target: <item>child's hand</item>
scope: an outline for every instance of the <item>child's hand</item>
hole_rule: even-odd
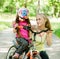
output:
[[[33,43],[32,42],[32,38],[29,38],[29,44]]]
[[[18,26],[18,28],[23,28],[23,26]]]
[[[18,27],[18,24],[15,24],[14,28],[15,26],[15,28]]]
[[[22,27],[26,30],[28,30],[32,27],[28,26],[24,26]]]

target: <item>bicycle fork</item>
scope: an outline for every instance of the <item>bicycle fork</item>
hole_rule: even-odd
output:
[[[37,53],[37,51],[33,51],[31,50],[25,55],[28,57],[30,58],[28,59],[33,59],[33,55],[36,55]]]

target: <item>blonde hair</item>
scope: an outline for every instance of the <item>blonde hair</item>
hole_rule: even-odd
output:
[[[45,21],[46,19],[45,26],[45,27],[49,29],[50,30],[51,30],[51,26],[50,22],[48,18],[45,14],[41,13],[38,13],[40,14],[36,14],[39,15],[41,18],[42,16]]]

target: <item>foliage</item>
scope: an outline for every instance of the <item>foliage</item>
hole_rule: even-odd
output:
[[[41,10],[43,13],[49,16],[52,15],[51,10],[51,8],[47,5],[43,7],[42,6]]]
[[[15,4],[14,0],[10,0],[8,5],[5,6],[4,11],[4,12],[8,12],[15,13],[16,11]]]
[[[16,8],[20,8],[20,7],[24,6],[25,2],[26,2],[27,7],[29,10],[30,11],[30,16],[35,16],[36,15],[36,10],[37,10],[38,3],[37,2],[38,2],[38,0],[0,0],[1,3],[0,3],[0,9],[2,9],[3,12],[7,12],[7,13],[16,13]],[[48,1],[48,4],[46,4],[44,5],[45,2],[41,4],[43,4],[43,6],[40,5],[41,8],[40,8],[40,12],[42,12],[48,15],[58,17],[60,16],[60,1],[59,0],[45,0],[47,2]],[[40,0],[40,1],[42,1]],[[43,1],[44,1],[44,0]],[[26,1],[27,1],[27,2]],[[17,7],[16,7],[17,6]]]
[[[60,29],[56,29],[54,33],[55,34],[60,38]]]
[[[48,2],[50,7],[53,8],[54,12],[53,10],[53,15],[56,16],[58,16],[60,11],[60,1],[58,0],[49,0],[49,2]]]
[[[0,0],[0,9],[2,7],[5,1],[6,0]]]

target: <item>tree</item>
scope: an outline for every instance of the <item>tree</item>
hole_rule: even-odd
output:
[[[56,14],[59,14],[60,7],[60,3],[59,0],[49,0],[48,2],[50,7],[53,7],[54,9],[53,15],[55,16],[59,16]]]
[[[40,9],[40,0],[38,0],[38,2],[36,14],[38,14]]]
[[[0,9],[2,7],[5,1],[6,0],[0,0]]]

